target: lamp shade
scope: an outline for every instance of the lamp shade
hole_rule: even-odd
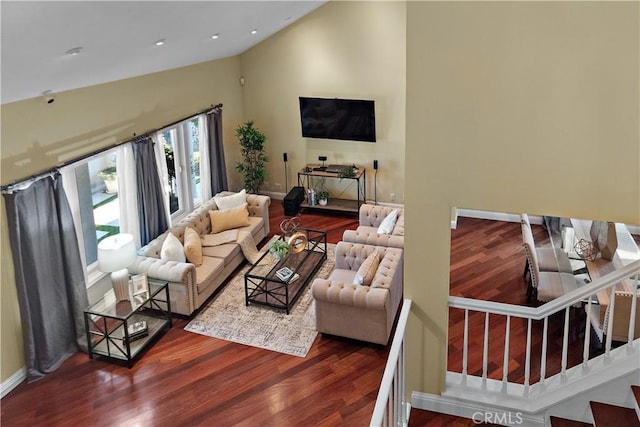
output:
[[[110,236],[101,241],[98,245],[98,269],[103,272],[115,272],[126,268],[135,262],[137,256],[132,234],[121,233],[116,235]]]

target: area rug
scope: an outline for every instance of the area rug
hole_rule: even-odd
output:
[[[310,289],[312,279],[295,304],[289,315],[283,310],[257,305],[245,306],[244,275],[251,266],[247,264],[228,282],[220,293],[191,321],[185,326],[185,330],[191,332],[300,357],[305,357],[312,345],[317,334],[315,327],[315,309]],[[314,277],[326,278],[333,269],[335,244],[327,244],[327,259]],[[271,243],[267,243],[262,250],[266,250]]]

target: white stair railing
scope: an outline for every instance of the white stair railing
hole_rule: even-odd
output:
[[[407,426],[408,422],[408,418],[409,406],[406,400],[405,379],[405,336],[406,326],[411,305],[411,299],[404,300],[385,369],[376,402],[372,418],[369,425],[374,427],[387,426]]]
[[[533,321],[543,321],[540,368],[540,376],[536,393],[544,393],[547,379],[547,354],[549,317],[564,310],[564,326],[562,340],[561,368],[559,374],[562,383],[567,371],[570,315],[571,309],[582,310],[582,304],[585,304],[586,319],[584,327],[584,346],[582,354],[582,365],[586,372],[589,365],[590,329],[593,315],[592,311],[593,299],[599,291],[606,289],[611,292],[608,310],[609,321],[604,332],[606,336],[604,352],[608,358],[611,351],[611,339],[615,306],[615,289],[617,284],[626,279],[634,280],[633,291],[629,321],[628,339],[625,345],[630,352],[638,343],[634,341],[634,331],[637,308],[638,282],[640,278],[640,259],[590,283],[536,308],[458,297],[449,297],[449,307],[464,310],[463,359],[462,357],[461,385],[467,385],[470,375],[468,371],[469,349],[469,312],[484,313],[484,337],[482,345],[482,364],[481,389],[487,389],[488,364],[502,365],[502,393],[507,393],[508,377],[509,346],[514,344],[510,341],[510,327],[515,318],[526,321],[526,347],[524,373],[524,385],[521,389],[523,397],[530,397],[531,391],[532,325]],[[489,315],[504,316],[506,324],[504,351],[501,360],[489,360]]]

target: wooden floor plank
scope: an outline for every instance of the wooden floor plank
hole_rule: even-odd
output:
[[[255,425],[336,425],[365,426],[369,423],[389,348],[340,338],[319,335],[305,359],[229,342],[184,331],[188,318],[177,317],[172,328],[130,369],[98,360],[91,360],[83,353],[74,354],[59,369],[34,384],[22,383],[2,400],[0,420],[5,425],[95,425],[104,426],[127,425],[214,425],[218,426]],[[526,305],[526,283],[522,275],[524,256],[518,224],[459,217],[458,228],[452,231],[451,250],[451,295],[463,296]],[[357,228],[357,217],[353,215],[303,212],[300,216],[302,226],[326,230],[329,242],[338,243],[344,230]],[[524,375],[524,339],[526,335],[526,322],[513,320],[511,326],[512,331],[509,367],[509,380],[522,382]],[[449,363],[452,370],[461,369],[463,315],[454,310],[450,310]],[[563,319],[559,317],[550,322],[548,374],[558,371]],[[472,425],[469,420],[412,410],[415,416],[410,425]],[[491,318],[490,358],[501,361],[504,338],[504,320]],[[539,375],[541,336],[541,323],[533,327],[532,381]],[[285,217],[281,201],[273,200],[270,209],[271,234],[280,233],[279,225]],[[473,346],[482,345],[481,332],[484,324],[483,315],[471,315]],[[470,360],[474,374],[481,370],[481,357],[472,352]],[[539,226],[533,226],[536,242],[545,243],[545,231]],[[499,364],[492,364],[489,376],[499,378],[503,369]],[[578,363],[581,351],[570,351],[570,364]],[[573,344],[580,348],[580,339]]]

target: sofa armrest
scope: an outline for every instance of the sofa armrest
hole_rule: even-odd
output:
[[[269,208],[271,200],[269,196],[252,194],[247,194],[247,204],[250,217],[251,216],[262,217],[264,220],[264,225],[266,234],[268,235],[270,231],[269,214]]]
[[[348,284],[336,281],[332,281],[325,279],[315,279],[311,287],[313,298],[318,301],[377,310],[385,310],[389,305],[389,292],[383,288],[374,288],[367,286]]]
[[[366,226],[362,226],[355,230],[346,230],[343,234],[343,241],[348,242],[357,243],[376,246],[380,246],[400,248],[404,248],[404,237],[402,236],[382,234],[378,234],[374,228]]]
[[[149,257],[138,256],[136,262],[128,268],[131,274],[146,274],[148,277],[170,282],[181,283],[187,286],[191,285],[195,283],[195,266],[190,263],[185,263]]]

